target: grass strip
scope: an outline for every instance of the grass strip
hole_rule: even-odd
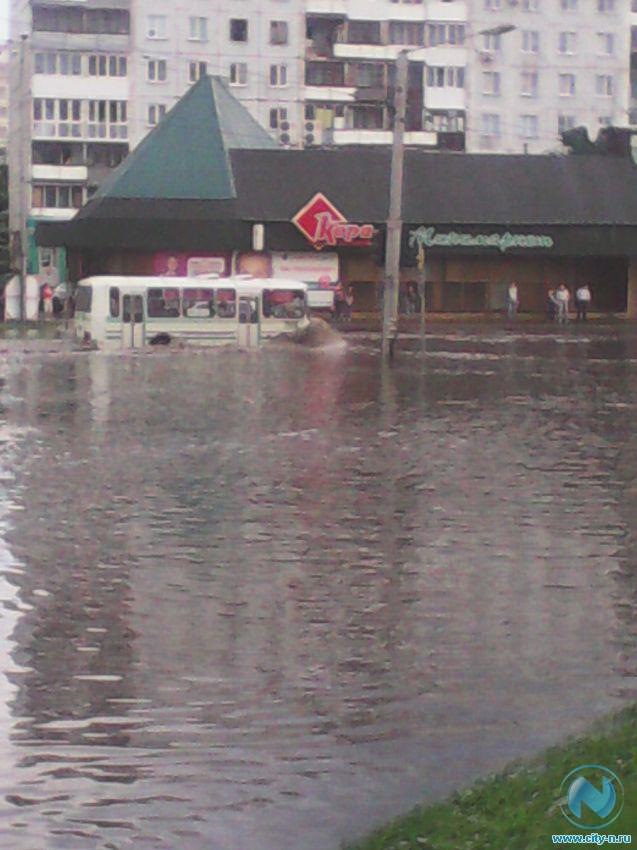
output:
[[[632,834],[633,846],[637,846],[637,704],[598,723],[587,735],[548,750],[530,762],[513,764],[501,774],[485,778],[469,788],[438,804],[418,807],[406,815],[391,822],[361,842],[350,846],[350,850],[543,850],[553,846],[551,834],[586,834],[566,821],[560,810],[560,787],[565,776],[580,765],[599,764],[615,772],[623,784],[625,795],[623,812],[616,821],[599,834]]]

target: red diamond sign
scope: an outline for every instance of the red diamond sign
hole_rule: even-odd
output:
[[[292,221],[301,232],[316,249],[320,250],[326,246],[334,247],[340,244],[360,246],[370,245],[374,235],[375,230],[372,224],[359,225],[348,222],[339,210],[321,193],[317,193],[294,217]]]

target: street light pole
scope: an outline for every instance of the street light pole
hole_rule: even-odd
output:
[[[408,51],[402,50],[397,57],[395,78],[394,121],[390,176],[390,187],[389,210],[386,228],[385,275],[383,296],[382,359],[392,359],[398,331],[398,310],[400,263],[402,228],[402,211],[404,160],[404,134],[406,114],[406,99],[408,79]]]

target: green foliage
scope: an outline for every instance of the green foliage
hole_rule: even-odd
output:
[[[531,764],[514,766],[500,775],[489,778],[454,796],[451,800],[431,806],[418,808],[380,830],[350,850],[505,850],[548,850],[553,833],[582,833],[569,824],[560,812],[559,796],[562,780],[572,770],[581,764],[601,764],[615,772],[624,784],[625,804],[621,816],[604,833],[637,835],[637,704],[594,729],[588,736],[549,750]]]

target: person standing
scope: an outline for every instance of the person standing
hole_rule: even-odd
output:
[[[587,312],[592,298],[590,289],[587,283],[576,290],[575,301],[577,312],[577,320],[587,320]]]
[[[569,318],[568,311],[569,309],[570,293],[564,283],[561,283],[555,293],[555,297],[558,303],[558,311],[557,320],[559,324],[564,324],[568,322]]]
[[[555,321],[558,315],[559,307],[559,302],[556,297],[554,289],[549,289],[547,297],[547,315],[550,321]]]
[[[349,286],[346,290],[344,296],[344,305],[343,312],[344,320],[349,323],[352,319],[352,314],[354,299],[353,287]]]
[[[519,305],[519,297],[517,283],[513,281],[508,288],[506,301],[507,313],[508,319],[514,319],[517,313]]]

